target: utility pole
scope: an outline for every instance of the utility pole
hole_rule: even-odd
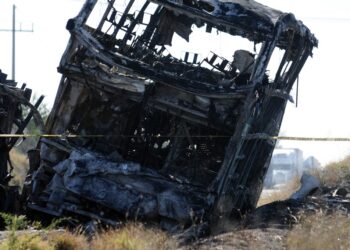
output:
[[[16,81],[15,80],[15,69],[16,61],[15,63],[16,51],[16,32],[34,32],[33,27],[33,23],[32,25],[32,29],[30,30],[22,29],[20,26],[20,29],[16,29],[16,7],[17,6],[13,5],[12,12],[12,29],[0,29],[0,31],[8,32],[12,32],[12,80]]]

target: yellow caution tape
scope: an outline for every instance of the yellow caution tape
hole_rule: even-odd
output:
[[[104,137],[108,137],[110,135],[84,135],[66,134],[0,134],[0,138],[27,138],[34,137],[53,138],[78,138],[89,137],[93,138],[100,137],[100,138]],[[119,135],[117,136],[122,136],[120,135]]]
[[[343,142],[350,141],[350,138],[348,137],[299,137],[281,136],[273,136],[275,137],[271,137],[271,139],[282,140],[299,141],[334,141]]]
[[[257,139],[274,140],[297,141],[313,141],[334,142],[346,142],[350,141],[350,137],[310,137],[288,136],[270,136],[262,134],[254,134],[252,135],[248,135],[245,139]],[[0,138],[28,138],[32,137],[37,138],[41,137],[42,138],[56,138],[60,139],[71,138],[94,138],[117,137],[129,137],[131,138],[140,137],[142,136],[126,135],[88,135],[66,134],[0,134]],[[192,138],[227,138],[232,136],[220,135],[191,135]],[[143,136],[144,137],[169,138],[172,137],[187,137],[185,136],[177,136],[155,135],[152,136],[147,135]]]

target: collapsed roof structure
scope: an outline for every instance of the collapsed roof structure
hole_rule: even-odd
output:
[[[55,139],[42,138],[36,160],[31,169],[31,181],[25,189],[30,190],[28,208],[56,216],[68,214],[89,220],[97,219],[110,224],[116,224],[125,217],[157,221],[167,230],[183,229],[200,222],[214,223],[224,215],[243,215],[256,207],[275,143],[270,137],[278,135],[287,101],[291,99],[290,92],[305,62],[317,44],[317,40],[307,27],[295,18],[293,14],[283,13],[250,0],[130,0],[124,6],[113,0],[101,3],[96,0],[87,0],[78,15],[66,23],[71,37],[58,69],[62,76],[53,109],[46,125],[49,134],[76,134],[77,138]],[[169,52],[178,35],[190,44],[193,31],[204,30],[214,36],[218,33],[243,38],[260,49],[257,55],[234,47],[224,49],[235,56],[234,62],[215,52],[213,44],[208,47],[209,55],[201,60],[198,53],[185,52],[182,59]],[[275,75],[267,75],[267,69],[272,62],[271,57],[275,50],[283,51]]]

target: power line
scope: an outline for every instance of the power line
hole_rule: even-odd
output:
[[[0,31],[7,32],[12,32],[12,80],[15,81],[15,60],[16,48],[15,50],[16,44],[16,35],[15,37],[16,32],[34,32],[33,27],[33,23],[32,25],[32,29],[30,30],[22,29],[20,26],[20,29],[16,29],[16,7],[17,6],[13,5],[12,12],[12,29],[0,29]]]
[[[350,18],[342,17],[302,17],[302,20],[307,19],[315,20],[328,21],[340,21],[349,22],[350,20]]]

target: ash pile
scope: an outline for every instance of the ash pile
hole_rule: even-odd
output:
[[[87,0],[76,17],[68,21],[66,28],[72,34],[58,68],[62,76],[54,105],[46,124],[47,134],[67,135],[65,138],[41,138],[37,151],[32,152],[31,171],[24,188],[28,194],[26,206],[28,210],[33,210],[53,216],[73,216],[82,221],[97,220],[114,226],[126,218],[154,221],[170,232],[177,232],[198,224],[209,225],[235,214],[244,215],[256,207],[276,141],[269,137],[278,135],[287,102],[292,100],[290,92],[303,66],[318,42],[309,29],[289,13],[283,13],[252,1],[231,0],[222,2],[215,0],[185,1],[155,0],[150,1],[132,0],[122,5],[113,0],[105,1]],[[202,46],[191,41],[192,34],[203,30],[211,35],[242,39],[251,44],[252,52],[239,47],[225,48],[235,59],[228,59],[216,52],[216,44],[208,44],[208,54],[201,59],[199,53],[185,51],[183,57],[173,56],[171,48],[176,39],[183,39],[194,48]],[[272,59],[273,51],[280,51],[282,56],[276,61]],[[268,69],[276,65],[274,74],[268,75]]]

